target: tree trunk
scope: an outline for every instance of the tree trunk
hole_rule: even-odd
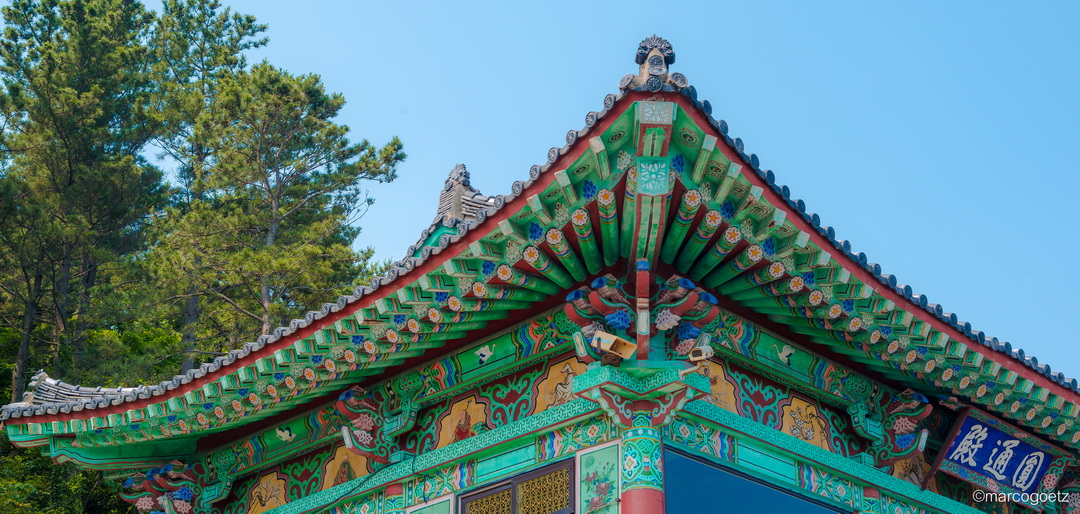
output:
[[[264,275],[261,279],[260,291],[261,295],[262,314],[261,333],[263,335],[268,335],[272,329],[271,324],[270,312],[271,300],[270,296],[268,278]]]
[[[179,374],[185,374],[194,367],[194,352],[196,348],[198,325],[200,316],[199,307],[199,289],[193,282],[187,289],[188,297],[184,303],[184,309],[182,315],[182,346],[184,355]],[[194,168],[191,190],[192,198],[188,205],[194,205],[202,201],[203,196],[200,184],[202,166],[206,159],[207,153],[201,145],[195,144],[196,164]],[[203,260],[199,253],[194,256],[194,273],[201,273]]]
[[[67,330],[67,324],[69,313],[67,305],[70,283],[71,258],[66,256],[61,261],[58,275],[53,286],[54,304],[53,349],[53,356],[54,360],[59,357],[59,351],[64,340]]]
[[[273,328],[270,314],[270,310],[272,301],[270,294],[270,286],[268,276],[264,274],[261,278],[260,283],[260,290],[261,302],[263,310],[262,317],[262,335],[269,335]],[[266,249],[272,248],[276,240],[276,236],[280,228],[281,219],[275,216],[269,228],[266,240]],[[277,206],[277,202],[271,202],[276,213]]]
[[[85,332],[88,326],[87,322],[90,318],[91,292],[96,283],[97,264],[89,254],[84,254],[82,260],[82,272],[81,287],[79,293],[79,301],[78,314],[71,339],[73,343],[76,367],[79,367],[85,351]]]
[[[184,304],[183,318],[182,339],[183,350],[185,355],[180,370],[180,374],[184,374],[194,367],[194,355],[199,315],[199,298],[196,287],[193,285],[189,287],[187,292],[189,295]],[[196,258],[196,265],[198,265],[200,259]]]
[[[40,297],[43,275],[39,273],[34,278],[30,293],[25,301],[20,344],[16,357],[12,379],[12,393],[11,402],[21,402],[25,387],[26,364],[29,357],[29,349],[34,322],[37,312],[37,302]]]

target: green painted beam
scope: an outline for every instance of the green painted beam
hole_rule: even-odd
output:
[[[705,248],[723,222],[723,218],[720,212],[716,210],[707,211],[691,237],[682,248],[675,263],[676,268],[682,273],[688,273],[696,260],[700,254]]]
[[[664,243],[659,257],[664,263],[674,263],[678,251],[681,247],[690,227],[696,216],[698,209],[702,202],[702,196],[699,191],[691,189],[684,192],[673,222],[669,227],[664,237]]]
[[[612,190],[604,188],[597,192],[597,200],[602,240],[604,264],[608,266],[614,265],[620,254],[620,231],[617,205],[615,200],[616,196]]]
[[[523,250],[523,257],[526,262],[542,275],[562,288],[567,288],[571,286],[574,281],[570,274],[560,265],[550,260],[545,253],[535,246],[530,245]],[[542,294],[540,297],[535,298],[529,301],[536,301],[544,298]],[[511,299],[525,299],[523,297]]]
[[[561,229],[555,228],[550,228],[546,234],[546,241],[563,267],[570,273],[574,280],[578,282],[583,281],[586,277],[586,270],[577,254],[571,247]]]
[[[588,210],[580,208],[574,211],[571,216],[571,224],[577,238],[579,248],[582,253],[582,257],[589,274],[597,274],[601,268],[603,263],[597,243],[593,233],[593,226],[591,222]]]
[[[689,274],[694,279],[700,281],[718,265],[738,244],[742,239],[742,234],[740,230],[734,226],[730,226],[725,229],[721,235],[704,255],[702,255],[690,269]]]

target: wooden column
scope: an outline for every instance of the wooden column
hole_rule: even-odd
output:
[[[596,402],[620,429],[622,438],[620,461],[622,484],[620,510],[621,514],[656,514],[665,512],[664,473],[662,427],[669,423],[688,401],[709,392],[709,379],[699,374],[680,375],[681,367],[668,362],[632,361],[638,365],[631,368],[617,368],[610,366],[597,366],[574,378],[574,391],[578,396]]]
[[[663,448],[661,431],[654,423],[650,410],[634,410],[631,425],[622,430],[622,492],[621,505],[623,514],[661,514],[665,512],[665,499],[663,475]],[[634,402],[649,404],[653,402]]]
[[[394,483],[387,486],[384,493],[384,507],[383,512],[387,514],[404,514],[406,506],[404,491],[404,487],[402,483]]]

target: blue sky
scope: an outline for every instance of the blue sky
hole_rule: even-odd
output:
[[[1076,151],[1080,137],[1080,32],[1074,28],[1080,12],[1077,3],[937,2],[872,3],[686,2],[498,2],[467,9],[456,2],[414,4],[337,1],[224,1],[269,25],[270,45],[251,54],[295,73],[319,73],[330,90],[344,93],[348,103],[341,118],[355,136],[380,144],[397,134],[409,155],[394,183],[370,187],[377,202],[365,218],[359,245],[376,247],[379,258],[400,258],[433,217],[438,191],[454,163],[466,163],[474,185],[487,194],[505,193],[572,130],[582,128],[587,112],[601,109],[603,96],[616,91],[618,78],[637,69],[632,57],[639,41],[655,32],[671,41],[678,57],[672,69],[683,73],[760,161],[856,250],[977,329],[1008,342],[1071,376],[1080,377],[1080,354],[1071,325],[1080,318],[1080,303],[1065,272],[1080,246],[1072,228],[1078,187]]]

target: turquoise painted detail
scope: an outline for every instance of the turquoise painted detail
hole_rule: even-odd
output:
[[[665,195],[669,193],[671,189],[670,158],[666,157],[638,157],[636,162],[637,166],[637,192],[642,195],[651,195],[656,196]]]
[[[684,416],[691,416],[700,422],[730,433],[739,443],[735,467],[755,475],[754,470],[743,465],[745,441],[751,439],[755,441],[757,452],[766,451],[797,463],[809,465],[819,469],[828,468],[831,474],[880,491],[882,510],[869,512],[935,512],[953,514],[976,514],[980,511],[940,495],[924,490],[913,484],[884,473],[875,468],[831,452],[801,440],[783,432],[770,428],[704,401],[691,401],[683,410]],[[786,481],[791,489],[802,491],[798,486],[796,468],[792,465],[790,479]]]
[[[855,508],[863,503],[860,498],[861,487],[856,486],[852,481],[804,463],[798,463],[797,468],[798,484],[800,488],[822,496],[834,502]]]
[[[772,483],[781,483],[796,484],[796,467],[794,459],[786,455],[778,454],[766,445],[761,445],[749,440],[739,440],[737,444],[737,462],[742,466],[755,472],[754,474],[768,478]]]
[[[511,474],[536,463],[536,453],[533,445],[526,445],[477,462],[477,481],[481,482]]]
[[[646,489],[663,490],[663,449],[660,430],[651,426],[651,418],[646,414],[634,416],[634,426],[623,432],[622,447],[622,472],[623,490],[628,491],[638,489]]]
[[[570,454],[581,449],[600,444],[614,437],[615,428],[606,416],[601,415],[557,429],[536,439],[537,461],[548,460]]]
[[[441,502],[418,509],[414,510],[412,514],[451,514],[451,501],[447,500],[442,502]]]
[[[712,426],[679,416],[675,418],[671,424],[664,428],[664,441],[671,441],[681,444],[699,453],[705,454],[717,460],[734,462],[736,458],[736,446],[734,437]]]
[[[409,504],[423,503],[431,499],[464,489],[472,485],[476,480],[476,463],[472,461],[466,461],[425,473],[415,482],[415,487],[411,488],[413,498]]]
[[[383,503],[384,507],[383,512],[385,514],[404,514],[406,506],[405,498],[404,494],[395,494],[386,496]]]
[[[381,501],[380,496],[375,493],[366,497],[357,499],[349,503],[338,506],[327,511],[331,514],[374,514],[378,512]]]
[[[649,395],[656,396],[655,391],[667,386],[674,390],[681,384],[688,385],[695,389],[705,391],[710,389],[709,379],[699,374],[691,374],[684,377],[679,377],[679,371],[686,367],[681,363],[644,361],[640,369],[636,369],[625,363],[623,367],[601,366],[589,369],[586,373],[576,376],[573,383],[574,393],[580,393],[587,390],[607,383],[636,394],[636,398],[645,398]],[[646,366],[668,364],[668,369],[649,368]],[[642,376],[634,376],[639,370]]]
[[[387,484],[402,480],[427,470],[448,465],[467,456],[517,440],[530,448],[536,443],[533,439],[522,439],[527,434],[540,434],[566,422],[585,418],[599,411],[599,407],[594,403],[584,399],[576,399],[537,414],[433,451],[389,465],[375,473],[309,495],[269,511],[270,514],[299,514],[323,511],[337,505],[351,503],[357,498]]]

